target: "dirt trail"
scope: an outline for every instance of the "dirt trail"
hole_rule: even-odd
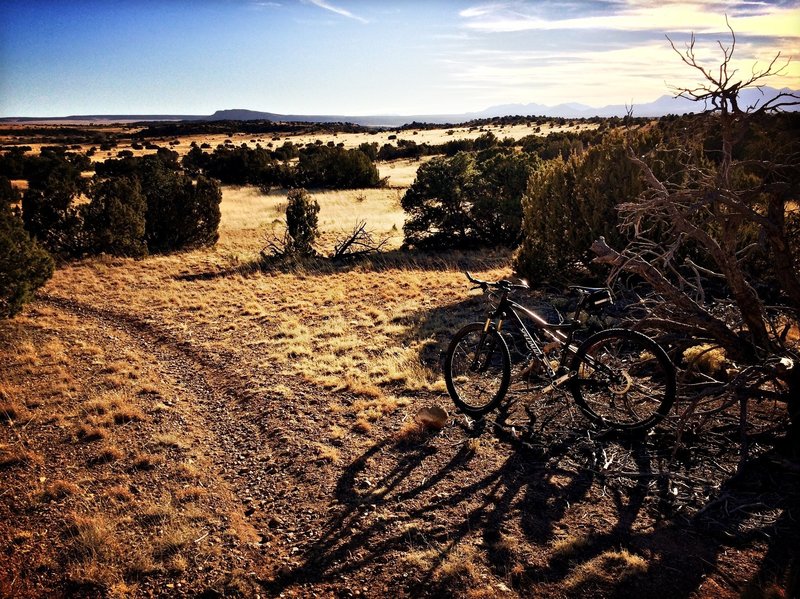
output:
[[[318,390],[310,391],[298,382],[293,389],[291,406],[279,392],[266,395],[254,393],[249,389],[247,376],[234,370],[234,365],[179,339],[157,325],[126,314],[51,295],[41,297],[42,303],[97,322],[110,335],[124,334],[130,342],[152,357],[162,376],[175,382],[179,406],[185,418],[200,422],[209,435],[204,446],[206,453],[233,493],[241,499],[243,520],[248,527],[254,561],[261,575],[269,577],[270,573],[286,569],[291,562],[292,548],[316,535],[315,522],[320,514],[311,514],[308,505],[325,506],[324,497],[330,497],[330,489],[320,480],[309,481],[309,471],[317,469],[304,444],[310,433],[293,426],[312,416],[296,413],[300,407],[319,403],[319,396],[312,402],[308,401],[310,395],[320,395]],[[275,376],[273,389],[284,377]],[[309,497],[309,491],[316,491],[316,497]]]
[[[670,487],[662,432],[637,443],[589,438],[561,402],[536,404],[541,423],[536,444],[521,443],[497,430],[466,430],[455,418],[440,432],[406,441],[398,435],[407,416],[402,409],[382,417],[366,434],[343,430],[356,416],[347,410],[358,399],[343,391],[327,391],[280,372],[256,369],[257,358],[244,347],[224,349],[176,321],[159,322],[156,311],[134,316],[122,305],[94,305],[48,293],[36,302],[53,324],[30,338],[45,343],[60,335],[61,352],[76,352],[64,360],[85,387],[52,402],[63,418],[54,427],[41,418],[34,441],[52,478],[57,467],[74,467],[94,497],[104,497],[112,485],[140,486],[146,492],[121,507],[103,499],[108,518],[136,522],[147,514],[148,503],[166,493],[183,519],[191,509],[177,499],[185,486],[202,485],[210,493],[193,508],[205,510],[189,550],[205,554],[174,573],[166,559],[155,573],[130,575],[140,596],[221,595],[233,587],[217,584],[223,567],[247,576],[246,596],[531,596],[562,597],[584,589],[599,596],[690,595],[739,596],[743,584],[758,577],[763,555],[782,551],[796,525],[779,497],[768,512],[781,515],[781,522],[763,528],[778,539],[773,549],[755,536],[750,545],[734,548],[694,527],[684,516],[665,517],[666,501],[697,501],[692,480],[705,474],[693,470]],[[98,467],[86,464],[102,444],[74,438],[79,427],[93,424],[91,385],[106,385],[115,363],[138,360],[142,378],[122,381],[135,389],[132,401],[141,403],[141,421],[127,428],[105,414],[107,441],[129,444],[117,462]],[[6,470],[15,499],[0,503],[0,510],[19,518],[18,530],[64,529],[66,513],[55,513],[82,500],[81,488],[61,503],[34,499],[41,470]],[[187,451],[156,450],[169,461],[147,471],[131,471],[143,435],[153,441],[167,432],[189,440]],[[55,569],[29,584],[31,597],[43,588],[62,592],[75,575]],[[32,534],[17,538],[22,548],[11,554],[16,572],[32,573],[25,565],[42,544]],[[208,469],[198,481],[169,480],[189,454]],[[621,583],[589,568],[615,559],[633,574]],[[764,495],[761,488],[743,493],[738,501],[745,508]],[[764,576],[779,580],[789,559],[778,553],[779,571]],[[146,384],[160,380],[158,397],[147,396]],[[152,527],[138,533],[158,541],[162,533]],[[160,399],[170,408],[159,414],[149,408]],[[36,372],[48,377],[48,365],[40,361]],[[337,456],[324,458],[321,442]],[[587,576],[587,582],[573,583],[576,575]],[[737,518],[730,527],[750,524]],[[329,434],[341,424],[340,438]],[[181,592],[167,585],[183,583]],[[618,553],[620,546],[636,557]],[[21,363],[18,382],[26,375]],[[96,353],[80,354],[87,346]]]

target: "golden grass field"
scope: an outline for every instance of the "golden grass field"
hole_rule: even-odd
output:
[[[522,444],[509,431],[471,430],[453,412],[440,374],[440,354],[457,327],[482,317],[482,301],[468,290],[464,269],[489,279],[512,276],[508,251],[414,254],[401,251],[403,214],[399,202],[419,163],[401,162],[378,165],[392,188],[312,193],[320,204],[321,254],[329,252],[336,238],[362,218],[377,235],[392,235],[389,251],[379,257],[341,267],[320,260],[263,270],[252,267],[283,216],[285,192],[263,193],[252,187],[224,188],[219,242],[212,248],[137,260],[100,257],[63,265],[22,314],[0,326],[0,597],[100,596],[407,597],[653,596],[734,597],[749,589],[780,592],[760,578],[770,542],[762,536],[734,548],[713,534],[700,534],[680,515],[663,517],[662,499],[648,477],[615,477],[622,471],[659,471],[668,462],[655,436],[637,447],[586,438],[585,423],[568,400],[541,404],[540,443]],[[690,505],[708,490],[685,473],[666,494]],[[419,409],[434,405],[452,413],[443,431],[428,430],[414,419]]]
[[[487,132],[491,132],[500,139],[510,137],[516,140],[531,134],[546,135],[551,132],[570,131],[577,131],[596,128],[596,123],[581,123],[560,125],[551,122],[542,125],[539,132],[535,132],[536,123],[511,125],[490,124],[478,127],[470,126],[455,126],[448,128],[409,130],[389,130],[370,133],[344,133],[321,130],[312,134],[250,134],[244,133],[205,135],[189,135],[157,140],[157,144],[177,152],[182,156],[190,150],[193,143],[200,145],[207,142],[211,147],[208,152],[227,141],[236,146],[246,145],[253,148],[257,145],[274,149],[289,141],[300,146],[319,141],[323,143],[343,144],[346,149],[356,148],[363,143],[378,143],[379,148],[387,143],[396,145],[398,140],[414,141],[418,144],[427,143],[433,145],[456,139],[474,139]],[[120,151],[127,150],[138,156],[155,153],[155,150],[133,149],[130,143],[124,142],[106,153],[98,150],[91,159],[95,162],[103,161],[109,158],[115,158]],[[106,128],[100,130],[120,135],[136,133],[137,129],[130,127],[125,129],[117,128]],[[14,136],[0,136],[0,145],[12,145],[16,143]],[[43,145],[53,145],[32,142],[28,144],[34,152],[38,152]],[[92,144],[82,144],[80,150],[86,152]]]

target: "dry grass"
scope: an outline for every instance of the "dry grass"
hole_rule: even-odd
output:
[[[78,441],[85,442],[92,442],[101,440],[106,438],[108,433],[103,428],[99,428],[90,424],[81,424],[77,429],[75,434]]]
[[[79,493],[80,489],[77,485],[69,481],[60,480],[56,480],[47,485],[42,493],[42,501],[56,501],[75,494]]]
[[[650,573],[644,559],[623,550],[599,553],[591,538],[573,534],[590,522],[609,522],[617,516],[610,498],[591,486],[583,503],[571,497],[584,489],[541,476],[550,463],[529,471],[528,458],[489,433],[467,439],[456,425],[434,435],[412,417],[421,406],[447,402],[439,356],[456,328],[481,317],[482,302],[469,295],[464,268],[488,279],[510,276],[508,253],[452,252],[430,255],[390,252],[373,260],[339,267],[320,260],[262,270],[253,268],[265,234],[282,218],[287,196],[246,187],[224,189],[219,243],[214,247],[136,260],[101,257],[64,264],[23,314],[0,325],[0,473],[3,492],[0,534],[19,580],[44,580],[84,595],[199,594],[212,587],[220,593],[269,594],[252,581],[309,561],[309,550],[332,556],[334,563],[324,564],[324,589],[289,585],[275,594],[345,594],[374,580],[383,585],[420,579],[431,594],[477,597],[530,596],[542,586],[552,597],[579,593],[613,595],[617,582]],[[398,203],[422,162],[400,161],[378,165],[392,188],[313,193],[320,204],[321,253],[329,252],[336,236],[362,218],[380,234],[401,235],[404,215]],[[402,132],[398,137],[436,143],[483,131]],[[351,147],[363,141],[388,142],[384,134],[320,137]],[[491,128],[498,137],[519,137],[532,131]],[[369,587],[366,594],[392,594],[395,588]],[[551,529],[566,537],[548,547]],[[645,547],[651,533],[632,532]],[[65,527],[62,513],[80,511]],[[252,143],[237,135],[233,143]]]
[[[188,335],[213,350],[235,351],[248,372],[269,372],[279,368],[283,374],[356,397],[357,401],[349,405],[329,407],[346,418],[337,425],[367,433],[371,424],[405,404],[419,392],[444,392],[437,357],[451,332],[464,322],[465,316],[457,311],[430,312],[432,308],[463,300],[466,294],[457,254],[437,260],[436,268],[407,261],[396,267],[366,267],[342,272],[319,270],[273,272],[268,275],[232,276],[196,282],[190,288],[173,277],[186,271],[186,261],[193,257],[157,257],[144,262],[126,262],[120,271],[106,273],[94,263],[72,266],[55,274],[77,297],[113,281],[130,279],[135,288],[106,290],[105,294],[125,294],[129,308],[146,315],[152,311],[161,319],[176,323],[174,333],[179,339]],[[227,248],[241,249],[257,232],[230,232],[221,239],[215,254],[227,254]],[[118,413],[113,399],[96,398],[85,408],[92,413]],[[120,377],[119,385],[131,384],[117,364],[108,376]],[[182,306],[204,301],[204,310],[186,313]],[[508,270],[489,269],[485,276],[507,276]],[[123,391],[118,389],[106,392],[109,398]],[[129,420],[143,419],[143,413],[136,413]],[[121,414],[114,417],[117,422],[125,419]],[[219,326],[232,322],[236,327]]]
[[[689,366],[702,372],[713,376],[722,372],[727,363],[727,359],[725,350],[712,344],[702,344],[685,349],[683,356],[684,360]]]
[[[208,494],[208,490],[202,487],[192,486],[193,487],[182,488],[175,493],[175,500],[180,503],[194,502],[207,496]]]
[[[535,124],[531,122],[508,126],[491,124],[480,127],[469,127],[461,126],[447,128],[359,133],[344,133],[321,130],[310,134],[281,134],[277,135],[244,133],[204,135],[188,135],[156,142],[159,146],[168,148],[182,156],[189,152],[192,142],[199,144],[206,143],[211,145],[209,152],[228,141],[235,146],[247,145],[253,149],[257,145],[273,149],[279,147],[288,140],[297,145],[304,145],[317,142],[341,144],[346,148],[355,148],[364,143],[377,143],[379,147],[387,143],[396,144],[398,140],[413,141],[419,144],[426,143],[433,145],[456,139],[474,139],[486,132],[491,132],[501,139],[508,137],[516,139],[535,133]],[[97,151],[91,158],[93,162],[103,161],[109,158],[116,158],[120,151],[127,150],[138,156],[153,154],[157,150],[136,149],[129,143],[122,143],[107,152]],[[536,134],[545,135],[552,131],[576,130],[571,124],[560,126],[553,123],[546,123]],[[28,143],[34,154],[39,152],[44,143]],[[0,145],[18,143],[11,137],[0,137]],[[582,129],[593,128],[597,125],[585,123],[578,126]],[[15,187],[24,188],[25,181],[14,181]],[[93,144],[84,144],[80,147],[85,153]],[[122,130],[114,127],[105,131]],[[75,123],[85,127],[86,123]],[[393,135],[397,140],[390,139]]]
[[[29,418],[30,414],[27,409],[18,402],[14,401],[2,401],[0,404],[0,422],[4,422],[8,424],[12,424],[16,421],[21,420],[25,420]]]
[[[68,540],[71,551],[80,562],[92,559],[97,559],[108,561],[118,556],[119,550],[118,542],[112,522],[101,516],[89,516],[74,514],[67,521],[64,533]]]
[[[18,445],[10,446],[0,445],[0,470],[15,467],[25,467],[42,462],[42,456],[38,453]]]
[[[565,587],[570,590],[575,590],[592,585],[610,585],[622,582],[629,578],[646,574],[648,567],[647,561],[638,555],[632,554],[626,549],[615,551],[607,551],[588,561],[577,566],[565,580]]]
[[[412,568],[426,572],[430,572],[432,580],[448,589],[473,586],[480,578],[480,567],[476,550],[470,545],[456,545],[445,548],[433,548],[408,552],[403,558]]]
[[[153,556],[162,561],[172,557],[199,537],[199,532],[195,529],[182,524],[175,524],[173,523],[165,528],[161,534],[155,541],[153,547]]]
[[[189,444],[184,436],[173,433],[161,433],[163,434],[158,434],[153,437],[153,441],[155,445],[174,449],[184,450],[188,448]]]
[[[208,526],[209,516],[216,512],[217,523],[236,517],[225,512],[232,503],[227,485],[205,466],[168,462],[155,449],[184,449],[192,418],[173,402],[176,393],[153,366],[150,353],[138,351],[115,329],[112,337],[96,333],[98,324],[87,318],[76,319],[47,305],[35,306],[32,314],[4,323],[1,351],[4,367],[0,372],[0,404],[7,413],[0,430],[0,473],[8,502],[0,503],[3,514],[0,537],[11,540],[17,554],[39,556],[29,562],[13,557],[0,579],[0,596],[8,590],[9,580],[40,580],[44,571],[49,580],[82,596],[135,596],[138,578],[154,577],[171,577],[194,566],[180,551],[197,526]],[[102,276],[113,275],[108,261],[100,260],[83,265]],[[221,552],[215,556],[202,554],[201,561],[216,569],[225,559]],[[35,519],[21,511],[22,504],[38,508]],[[103,384],[110,375],[119,379],[115,389]],[[41,595],[20,589],[18,581],[15,590],[28,597]],[[77,510],[64,523],[62,509]],[[113,263],[114,269],[129,266],[130,262]],[[214,487],[213,498],[207,491]]]
[[[106,490],[106,496],[112,500],[119,503],[126,504],[131,502],[134,500],[134,496],[131,492],[128,487],[121,485],[116,485]]]
[[[424,439],[426,430],[423,424],[414,420],[407,420],[394,435],[395,442],[402,444],[414,444]]]
[[[135,470],[140,470],[147,471],[152,470],[163,464],[164,458],[160,455],[140,452],[133,456],[131,460],[131,468]]]
[[[341,456],[341,452],[337,448],[318,442],[315,444],[317,451],[320,460],[332,463],[339,463]]]
[[[576,536],[567,536],[556,541],[551,548],[551,553],[552,559],[571,559],[580,552],[590,547],[596,541],[593,535],[578,535]]]
[[[111,444],[106,444],[99,448],[96,454],[91,457],[89,461],[90,465],[105,464],[115,462],[123,458],[125,454],[121,449]]]
[[[114,410],[112,418],[114,423],[118,425],[133,422],[145,420],[145,416],[141,410],[137,407],[129,405],[125,405],[119,407]]]

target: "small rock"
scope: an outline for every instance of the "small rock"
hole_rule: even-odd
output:
[[[425,427],[435,430],[441,430],[448,422],[449,416],[446,410],[438,406],[431,406],[420,409],[415,416],[415,420]]]

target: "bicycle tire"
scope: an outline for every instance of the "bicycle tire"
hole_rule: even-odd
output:
[[[639,431],[651,428],[665,418],[675,401],[676,389],[676,379],[675,368],[663,348],[646,335],[625,329],[609,329],[595,334],[582,343],[574,356],[571,369],[575,373],[570,382],[570,389],[577,405],[587,418],[595,424],[622,431]]]
[[[444,362],[444,375],[447,389],[456,407],[468,415],[477,416],[485,414],[496,408],[507,392],[511,376],[511,361],[508,347],[501,335],[493,328],[489,328],[484,338],[483,332],[485,327],[484,323],[472,323],[461,328],[453,337],[446,352]],[[477,348],[483,338],[483,348]]]

